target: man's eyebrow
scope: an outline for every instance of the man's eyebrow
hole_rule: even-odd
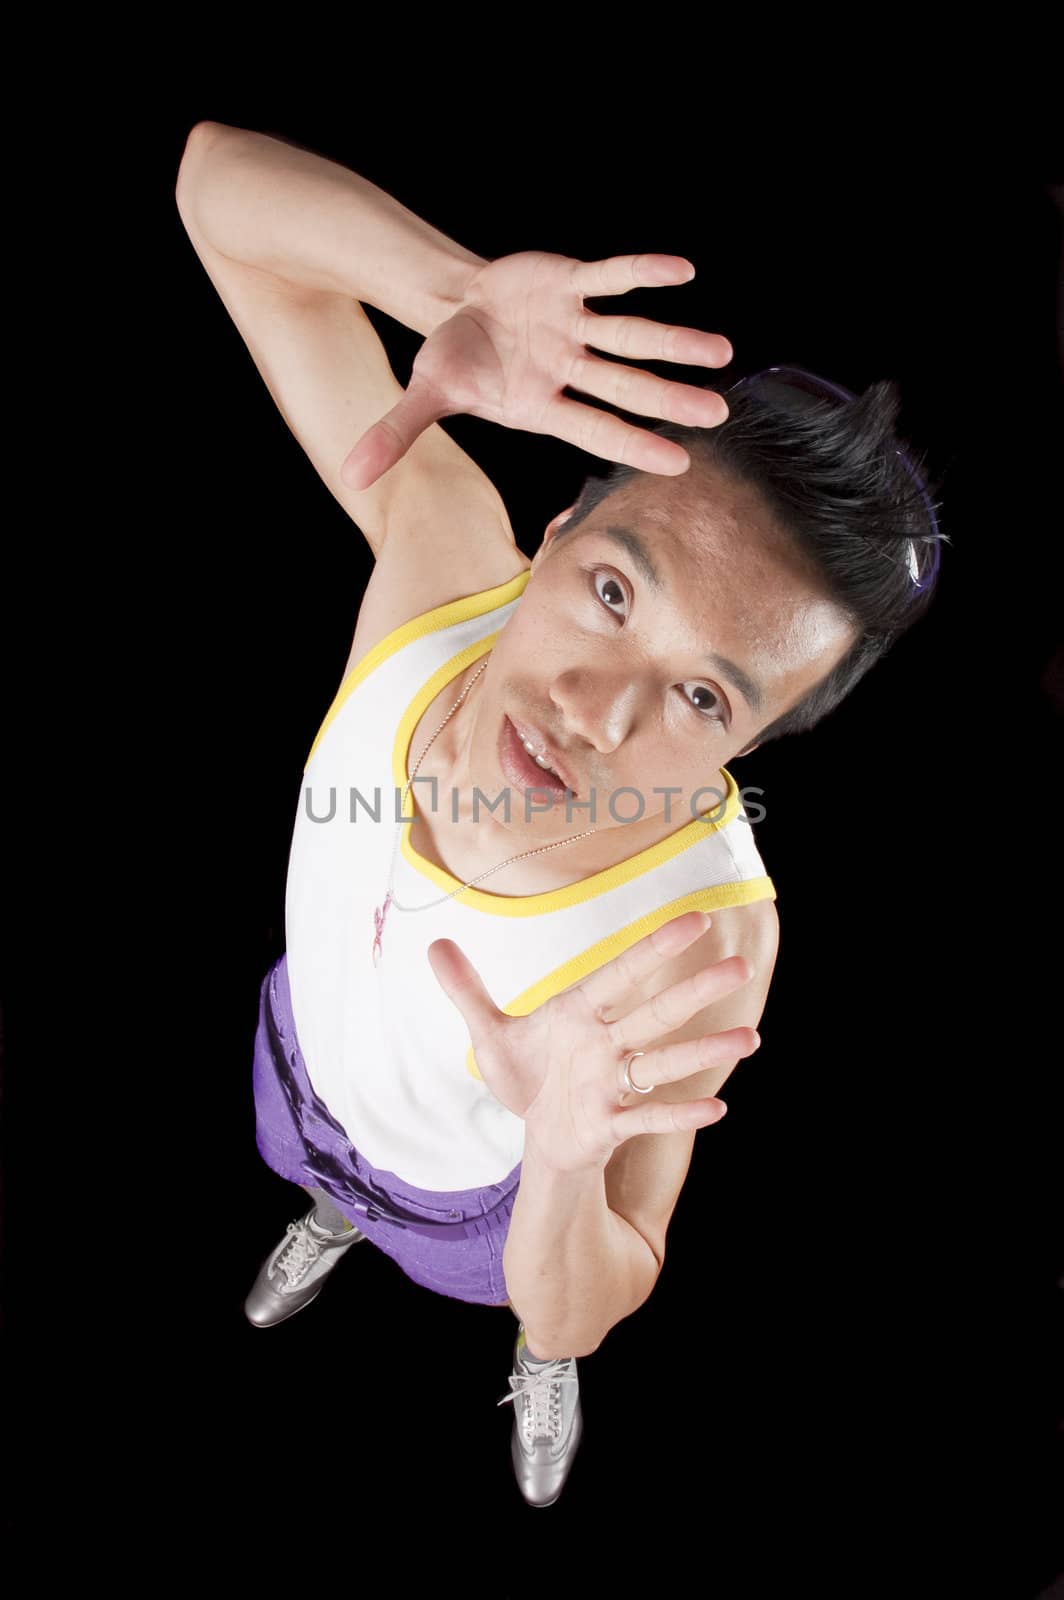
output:
[[[625,526],[609,525],[603,532],[626,550],[650,586],[658,593],[662,592],[666,586],[645,542],[639,534]]]
[[[600,531],[625,549],[651,588],[657,593],[665,592],[667,585],[645,541],[635,530],[622,525],[609,525]],[[710,653],[707,659],[714,668],[729,679],[743,695],[751,709],[760,714],[763,704],[763,692],[761,686],[741,667],[726,657],[717,653]]]

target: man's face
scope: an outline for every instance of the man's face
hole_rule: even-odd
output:
[[[539,729],[559,756],[581,801],[596,791],[596,812],[574,808],[567,823],[563,806],[535,815],[536,832],[572,833],[593,825],[599,830],[666,816],[679,827],[717,804],[712,788],[723,789],[718,770],[756,741],[757,732],[800,700],[847,653],[855,632],[786,546],[758,494],[697,463],[681,478],[641,475],[610,495],[571,532],[562,534],[567,512],[551,522],[520,602],[495,643],[485,681],[473,751],[475,779],[486,795],[508,787],[495,750],[502,714]],[[526,820],[522,795],[512,794],[514,821]],[[617,796],[613,815],[609,796],[623,787],[637,792]]]

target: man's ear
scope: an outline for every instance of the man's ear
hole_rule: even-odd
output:
[[[556,534],[572,514],[575,509],[575,502],[554,517],[547,526],[544,534],[544,538],[532,561],[533,570],[541,555],[550,547]]]

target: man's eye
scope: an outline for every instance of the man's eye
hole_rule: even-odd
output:
[[[627,602],[627,589],[611,572],[595,571],[590,576],[590,581],[601,604],[616,617],[619,613],[612,608]],[[680,688],[680,692],[688,705],[706,722],[724,722],[725,703],[718,693],[704,683],[694,683],[691,693],[704,695],[704,702],[697,706],[686,694],[685,688]]]
[[[595,592],[606,609],[611,610],[617,602],[604,599],[603,595],[598,586],[601,579],[605,590],[613,589],[622,604],[626,598],[624,587],[617,578],[610,573],[596,570],[592,573],[591,579]]]
[[[703,706],[695,706],[689,698],[688,701],[697,714],[708,720],[723,720],[723,703],[719,695],[704,684],[697,684],[692,688],[692,693],[698,693],[709,697],[709,703]]]

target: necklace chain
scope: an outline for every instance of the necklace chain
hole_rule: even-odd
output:
[[[563,846],[596,832],[595,827],[568,838],[523,852],[505,861],[427,905],[418,907],[407,907],[400,904],[392,895],[391,888],[400,838],[398,834],[393,851],[385,905],[393,904],[401,911],[407,912],[429,909],[454,897],[483,879],[513,862]],[[419,758],[403,792],[401,811],[405,806],[406,796],[430,747],[459,707],[488,664],[486,659],[431,738]]]

